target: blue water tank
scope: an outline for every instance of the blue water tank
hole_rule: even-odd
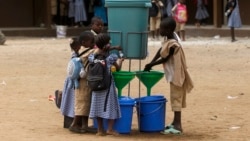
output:
[[[111,44],[114,45],[120,45],[123,49],[124,57],[130,59],[142,59],[146,58],[147,54],[147,50],[148,34],[148,11],[150,6],[151,8],[151,1],[149,0],[106,0],[105,3],[106,8],[107,6],[108,14],[108,33],[110,34],[111,38]]]

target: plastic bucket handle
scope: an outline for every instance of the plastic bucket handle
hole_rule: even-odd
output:
[[[152,111],[148,113],[144,114],[145,113],[140,113],[141,116],[146,116],[156,112],[162,108],[162,106],[164,106],[165,101],[166,103],[166,100],[162,101],[161,100],[161,105]],[[157,102],[146,102],[149,103],[159,103],[159,101]],[[163,103],[163,102],[164,102],[164,103]]]

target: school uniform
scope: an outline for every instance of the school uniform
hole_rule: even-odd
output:
[[[231,13],[231,14],[228,18],[228,27],[240,28],[242,25],[240,14],[239,9],[238,0],[235,0],[236,7],[235,5],[235,7]]]
[[[186,93],[190,92],[193,88],[193,83],[189,74],[187,70],[186,60],[185,57],[184,52],[181,46],[176,39],[170,39],[163,42],[162,47],[160,54],[162,58],[166,58],[169,54],[170,52],[170,48],[174,48],[174,52],[173,56],[170,57],[169,60],[164,63],[163,62],[163,67],[165,74],[166,81],[170,83],[170,96],[171,106],[173,111],[181,111],[181,109],[186,107]]]
[[[116,119],[121,118],[121,112],[119,103],[118,99],[118,95],[116,89],[114,80],[111,74],[111,84],[109,89],[101,91],[92,91],[92,95],[90,112],[89,117],[91,118],[95,118],[100,117],[106,119]],[[112,72],[110,70],[111,65],[118,59],[117,55],[110,54],[106,59],[107,66],[108,72]],[[106,97],[107,95],[107,103],[105,103]],[[88,57],[91,58],[91,55]],[[92,55],[94,55],[93,53]]]

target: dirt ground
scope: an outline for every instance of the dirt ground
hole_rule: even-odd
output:
[[[55,89],[62,89],[66,73],[66,67],[70,56],[69,39],[12,37],[7,39],[6,45],[0,46],[0,128],[0,137],[1,141],[34,141],[38,140],[45,141],[62,141],[66,140],[79,141],[115,141],[119,140],[124,141],[162,141],[160,140],[169,141],[175,140],[186,141],[246,141],[250,140],[250,114],[249,110],[250,102],[250,89],[249,85],[250,79],[250,43],[249,38],[238,38],[237,42],[231,43],[229,38],[189,38],[183,44],[187,62],[195,87],[192,92],[188,94],[187,103],[187,108],[183,109],[182,118],[184,132],[181,136],[171,135],[163,135],[159,133],[144,133],[138,131],[138,125],[136,113],[133,114],[132,129],[131,134],[127,135],[121,135],[117,137],[110,136],[98,137],[93,134],[75,134],[64,128],[63,127],[63,117],[60,112],[56,107],[54,102],[48,100],[48,96],[54,94]],[[169,85],[163,77],[152,89],[151,94],[164,94],[167,99],[169,98]],[[142,84],[139,88],[139,80],[136,78],[131,81],[130,89],[131,97],[135,98],[138,97],[140,89],[141,96],[146,96],[146,89]],[[142,67],[151,60],[156,51],[160,46],[160,42],[149,42],[149,56],[140,62]],[[166,103],[166,125],[172,121],[173,114],[170,108],[170,102]],[[132,60],[132,72],[139,69],[139,60]],[[129,61],[127,59],[124,63],[123,70],[128,70]],[[127,96],[128,90],[127,85],[123,90],[123,95]],[[154,70],[162,70],[161,66],[156,66]]]

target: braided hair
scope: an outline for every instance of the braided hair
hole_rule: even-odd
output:
[[[111,39],[109,35],[104,33],[101,33],[97,35],[96,38],[96,45],[99,49],[103,49],[108,43],[109,45],[110,39]]]
[[[72,37],[74,38],[71,38],[70,42],[70,46],[71,50],[75,52],[76,55],[78,55],[78,52],[81,46],[81,45],[78,38],[76,37]]]
[[[77,37],[72,37],[70,42],[70,46],[72,50],[75,50],[76,47],[81,46],[81,45]]]

